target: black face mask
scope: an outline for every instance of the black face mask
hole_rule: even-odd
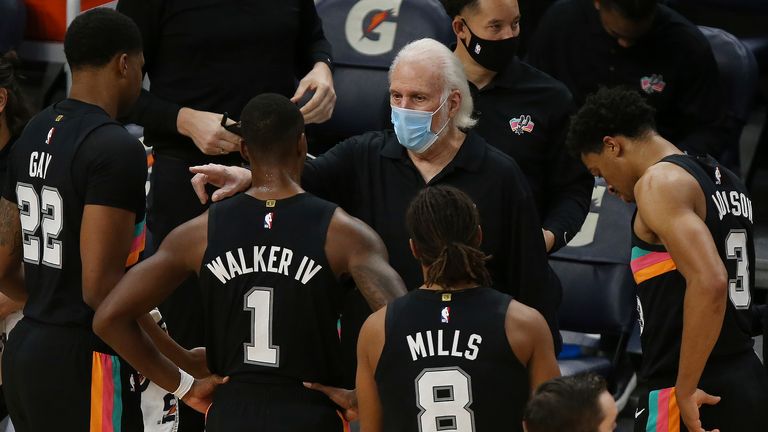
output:
[[[515,37],[499,40],[489,40],[483,39],[474,34],[465,21],[461,19],[471,36],[466,47],[467,50],[472,59],[485,68],[492,71],[499,72],[508,64],[517,51],[519,38]]]

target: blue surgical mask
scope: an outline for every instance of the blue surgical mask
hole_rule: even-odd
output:
[[[448,120],[437,133],[431,131],[432,118],[443,106],[447,100],[447,97],[434,112],[407,109],[391,106],[391,120],[393,124],[398,141],[407,149],[416,153],[422,153],[428,150],[448,124]]]

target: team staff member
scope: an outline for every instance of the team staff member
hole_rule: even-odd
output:
[[[23,318],[11,333],[4,355],[3,382],[11,419],[18,431],[76,431],[116,429],[142,430],[137,393],[128,382],[132,369],[91,332],[93,311],[124,273],[126,263],[133,264],[143,246],[144,190],[146,159],[142,146],[113,119],[133,104],[140,93],[142,60],[140,32],[131,20],[113,10],[98,8],[76,17],[65,35],[64,50],[74,77],[70,98],[50,106],[31,120],[11,151],[6,182],[0,204],[0,290],[17,300],[28,295]],[[142,318],[142,325],[162,346],[177,349],[148,316]],[[167,353],[181,363],[185,352]]]
[[[338,277],[351,276],[371,306],[377,309],[406,291],[401,279],[387,263],[386,248],[372,229],[331,203],[304,192],[299,185],[307,147],[302,116],[298,108],[283,95],[265,94],[253,98],[242,112],[244,155],[250,162],[253,183],[247,192],[213,205],[204,214],[180,226],[169,235],[158,252],[129,272],[99,309],[93,323],[99,334],[130,362],[152,380],[169,390],[191,383],[191,377],[180,371],[143,337],[135,321],[175,289],[189,274],[198,273],[205,300],[206,349],[210,368],[215,373],[228,376],[232,380],[216,390],[212,406],[207,411],[206,430],[211,432],[270,431],[341,431],[342,425],[335,406],[322,395],[304,387],[302,381],[320,381],[338,385],[341,375],[337,321],[342,297]],[[193,404],[198,410],[205,411],[209,406]]]
[[[522,431],[523,410],[531,392],[543,382],[559,375],[551,337],[543,317],[536,311],[491,288],[490,274],[485,267],[486,255],[478,249],[483,236],[477,209],[467,195],[450,186],[432,186],[422,190],[410,205],[406,215],[411,250],[422,268],[424,285],[370,316],[362,328],[358,346],[357,392],[362,432],[455,430],[468,432],[497,430]]]
[[[768,377],[754,351],[750,331],[751,288],[754,284],[754,246],[751,202],[740,179],[712,158],[685,155],[655,131],[653,110],[635,91],[603,89],[589,99],[573,119],[568,138],[569,144],[595,176],[601,176],[623,199],[638,203],[632,229],[632,270],[638,286],[638,306],[643,357],[639,373],[641,393],[635,420],[635,431],[670,429],[700,432],[717,429],[724,432],[764,430],[768,420]]]
[[[571,94],[563,84],[518,59],[516,55],[520,32],[520,13],[517,0],[443,0],[446,11],[453,19],[452,26],[457,39],[454,53],[460,60],[468,77],[476,112],[479,116],[475,131],[489,143],[515,159],[527,178],[541,218],[547,251],[554,252],[566,244],[580,229],[588,212],[594,180],[579,162],[565,150],[564,143],[568,119],[574,108]]]
[[[655,120],[660,133],[683,150],[719,155],[727,136],[727,131],[721,124],[724,118],[724,100],[720,90],[718,68],[707,40],[693,24],[657,0],[563,0],[553,5],[541,20],[529,50],[528,59],[532,65],[560,80],[571,90],[578,106],[582,105],[588,95],[597,91],[599,86],[627,86],[641,93],[656,111]]]
[[[467,193],[478,206],[485,233],[481,249],[493,258],[487,263],[496,288],[539,310],[547,319],[552,331],[556,332],[557,296],[548,291],[546,253],[534,202],[524,176],[513,159],[488,144],[469,128],[476,122],[471,118],[472,100],[461,64],[445,46],[431,39],[421,39],[404,47],[393,62],[390,71],[390,91],[395,131],[371,132],[344,141],[316,159],[307,162],[302,183],[307,190],[339,205],[351,214],[371,225],[382,238],[389,252],[391,265],[403,278],[409,290],[418,287],[423,281],[420,267],[410,253],[404,215],[410,202],[423,187],[443,184],[453,186]],[[235,191],[247,189],[249,171],[236,167],[204,166],[193,168],[193,172],[202,173],[192,181],[202,201],[209,199],[203,187],[206,181],[224,187],[213,194],[214,201]],[[348,358],[353,359],[358,329],[371,312],[362,301],[358,301],[356,308],[346,315],[342,327],[342,337],[349,347]],[[352,379],[348,379],[347,385],[352,386]]]
[[[189,190],[189,166],[213,162],[240,165],[240,138],[221,127],[222,113],[238,115],[253,96],[267,92],[279,93],[298,102],[308,90],[314,91],[314,97],[301,109],[307,123],[323,122],[330,117],[335,101],[330,65],[331,47],[325,37],[312,0],[189,0],[179,1],[157,0],[119,0],[117,10],[134,19],[144,39],[145,71],[151,82],[151,90],[143,92],[135,108],[124,120],[144,126],[146,145],[152,146],[155,159],[152,171],[147,223],[156,249],[171,230],[206,210]],[[192,348],[203,344],[203,324],[199,318],[203,312],[196,278],[192,278],[159,307],[171,334],[183,347]],[[202,419],[182,405],[182,432],[202,431]]]

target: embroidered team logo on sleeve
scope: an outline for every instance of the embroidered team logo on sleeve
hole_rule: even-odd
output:
[[[641,88],[646,94],[661,93],[665,88],[666,84],[663,79],[663,75],[659,74],[653,74],[649,77],[642,77],[640,81]]]
[[[267,229],[272,229],[273,222],[274,216],[274,212],[270,212],[265,215],[264,220],[264,228]]]
[[[509,122],[510,127],[513,132],[518,135],[522,135],[524,132],[531,133],[534,129],[535,124],[532,120],[530,115],[522,115],[517,118],[512,118]]]

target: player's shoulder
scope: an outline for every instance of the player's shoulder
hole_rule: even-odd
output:
[[[92,157],[100,159],[107,158],[125,162],[126,163],[135,163],[139,161],[146,163],[146,151],[140,141],[129,133],[125,128],[116,123],[109,122],[101,125],[89,132],[84,138],[79,153],[87,157]]]
[[[679,165],[671,162],[660,162],[649,167],[638,180],[633,191],[638,202],[640,202],[648,198],[656,199],[666,197],[673,198],[692,194],[701,189],[698,182],[686,169]]]

